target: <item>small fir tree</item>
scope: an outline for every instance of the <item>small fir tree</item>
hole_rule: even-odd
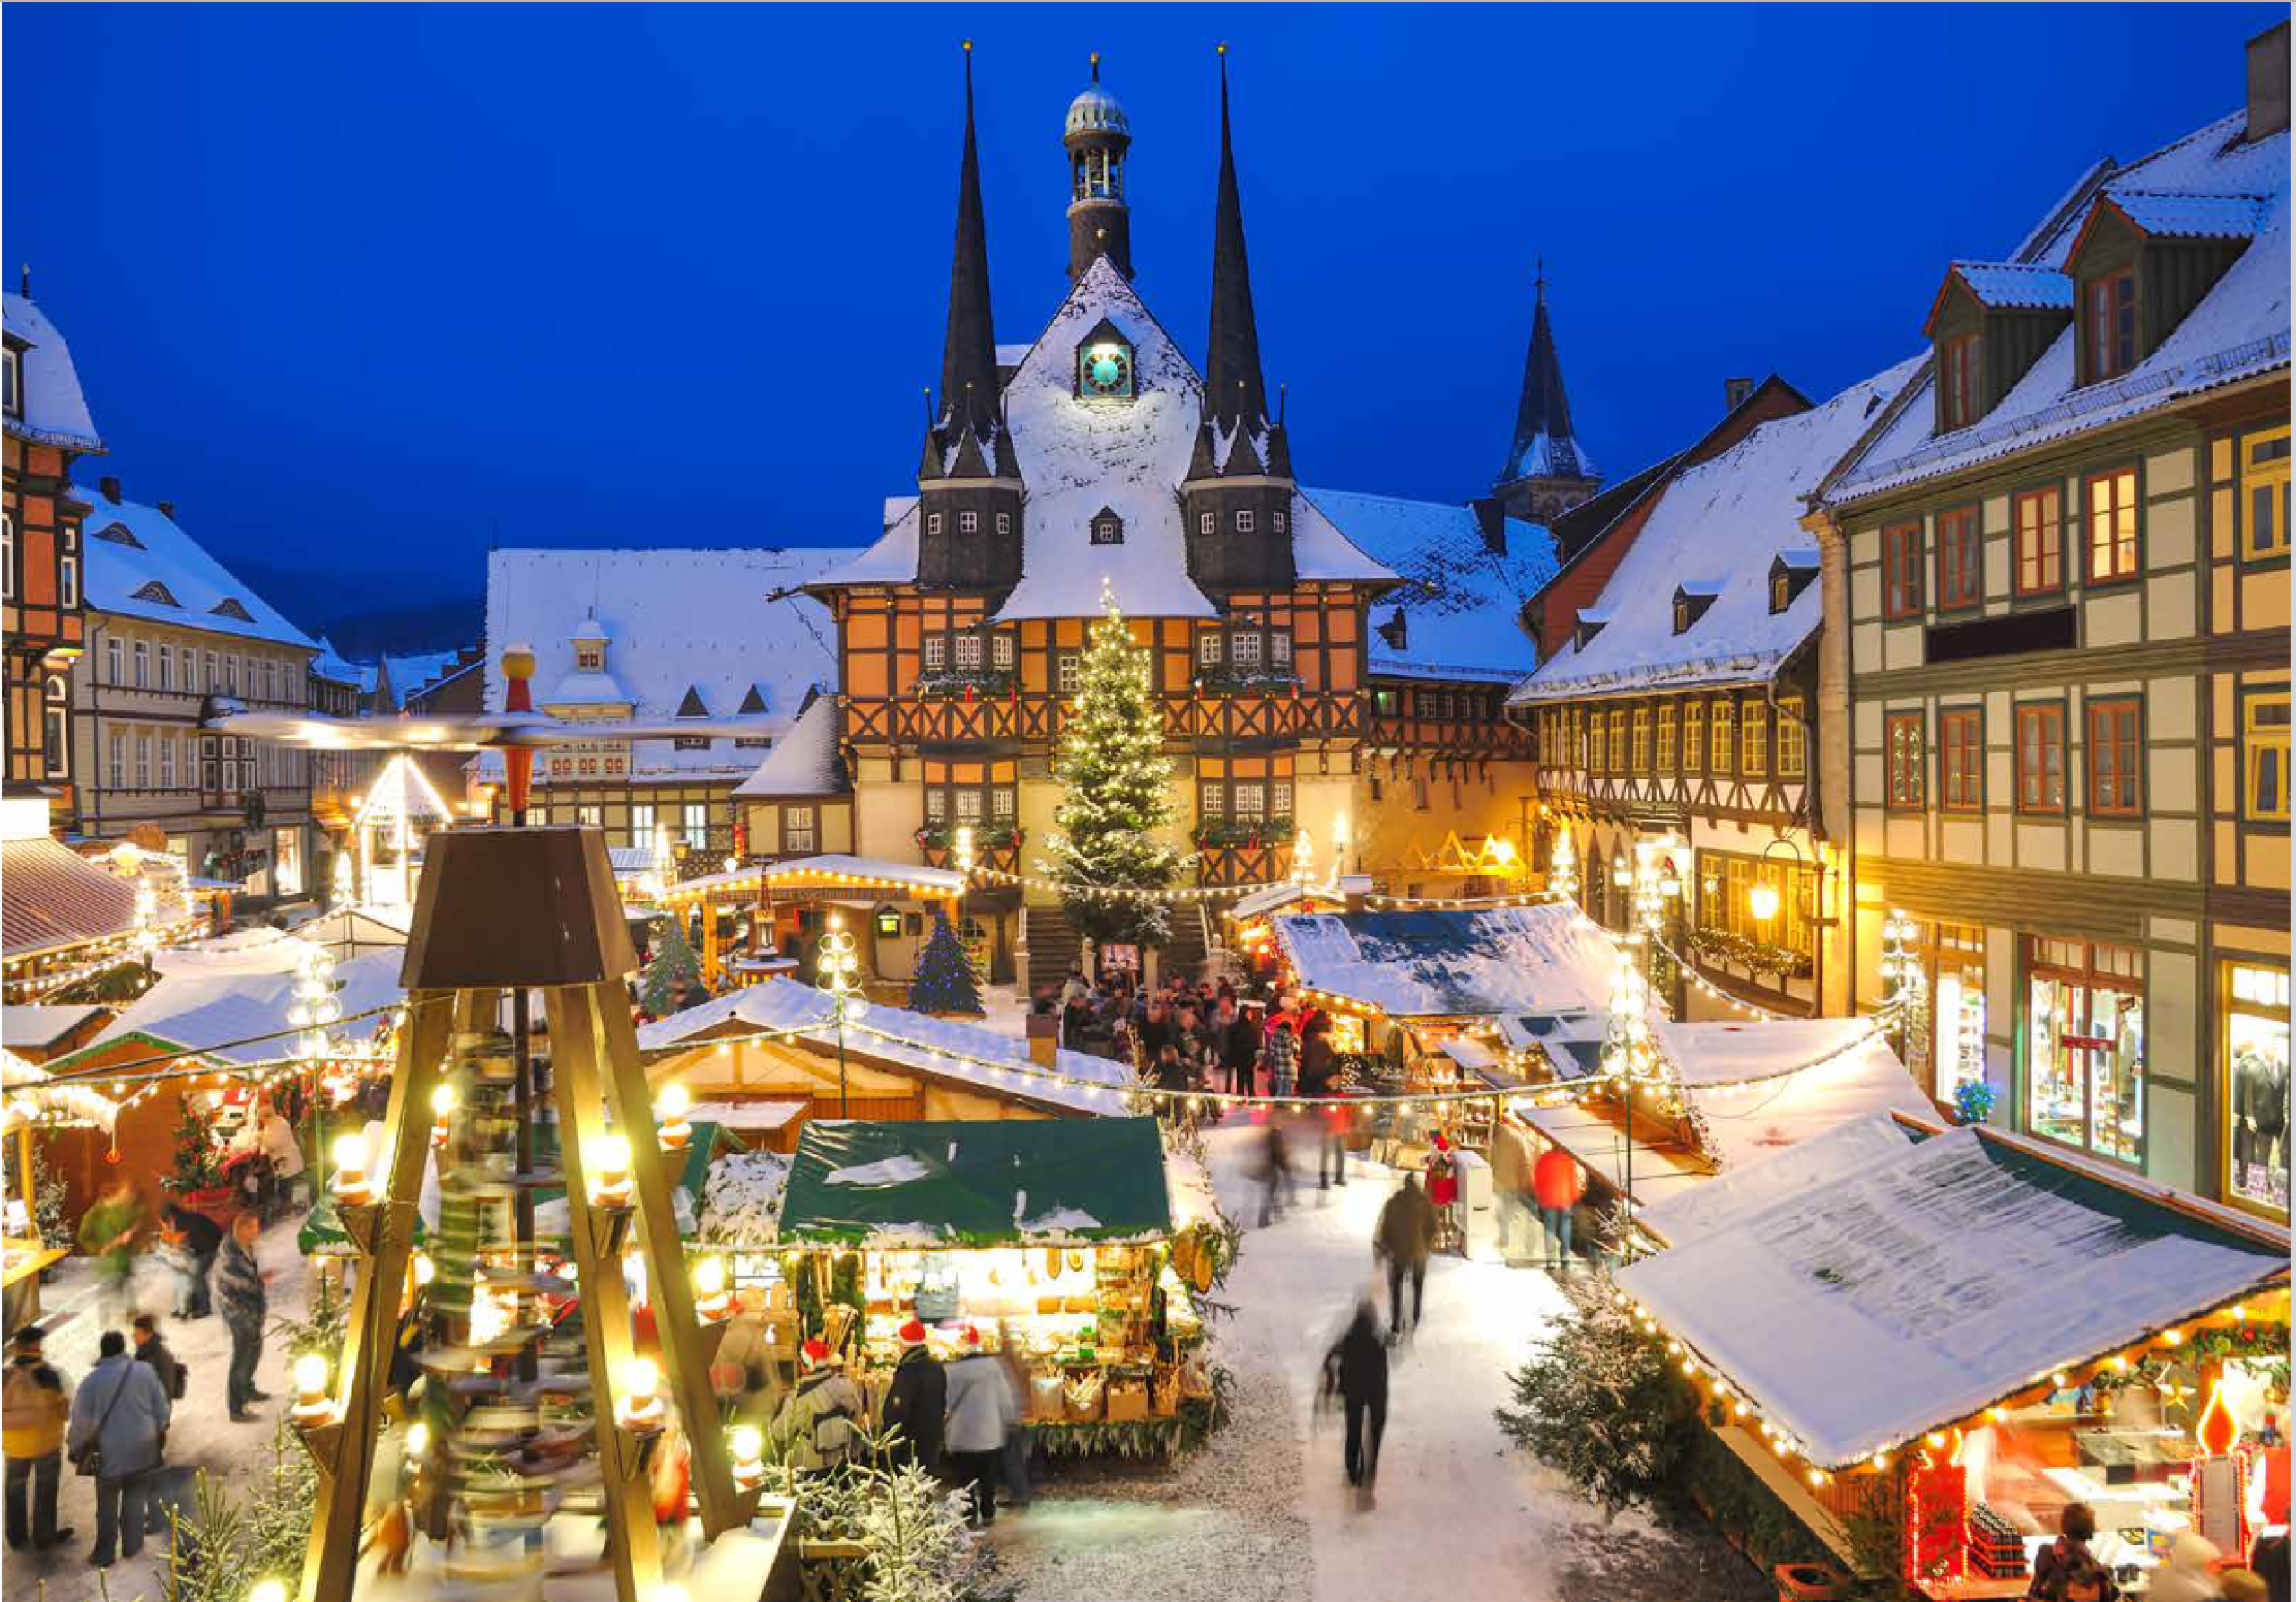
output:
[[[936,912],[931,935],[918,958],[909,991],[908,1005],[912,1011],[978,1014],[983,1012],[978,977],[952,925],[945,916]]]
[[[181,1097],[171,1170],[167,1180],[168,1188],[180,1195],[187,1196],[213,1189],[222,1182],[213,1133],[194,1096],[187,1093]]]
[[[674,1011],[682,996],[700,979],[700,962],[686,936],[681,919],[674,916],[660,920],[651,958],[645,968],[640,998],[647,1014],[658,1017]]]
[[[1091,626],[1074,709],[1066,724],[1053,772],[1065,790],[1055,816],[1060,831],[1050,839],[1051,873],[1068,885],[1061,903],[1069,920],[1095,943],[1117,942],[1159,945],[1170,938],[1169,909],[1159,900],[1144,896],[1094,894],[1089,886],[1148,891],[1166,888],[1180,866],[1181,852],[1160,838],[1169,821],[1171,765],[1162,753],[1163,727],[1152,678],[1153,654],[1134,640],[1110,591],[1104,584],[1100,616]]]
[[[1696,1398],[1657,1344],[1641,1333],[1605,1276],[1590,1286],[1565,1285],[1572,1304],[1510,1378],[1519,1411],[1494,1410],[1502,1432],[1562,1475],[1575,1493],[1603,1509],[1606,1517],[1659,1494],[1681,1468],[1695,1430]]]

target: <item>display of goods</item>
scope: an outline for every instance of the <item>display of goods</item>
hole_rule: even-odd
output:
[[[1173,1417],[1177,1413],[1181,1389],[1180,1370],[1178,1363],[1159,1363],[1154,1370],[1150,1389],[1150,1409],[1152,1416],[1162,1418]]]
[[[1095,1370],[1075,1375],[1065,1381],[1064,1399],[1066,1422],[1074,1423],[1094,1423],[1102,1421],[1106,1402],[1106,1381],[1103,1374]]]
[[[1967,1521],[1968,1559],[1970,1567],[1992,1579],[2022,1578],[2028,1572],[2026,1550],[2022,1536],[2004,1516],[1983,1502],[1971,1505]]]
[[[1148,1418],[1150,1409],[1148,1384],[1143,1380],[1118,1380],[1107,1384],[1105,1397],[1105,1418],[1111,1423],[1141,1421]]]
[[[1966,1533],[1967,1488],[1963,1468],[1957,1464],[1914,1467],[1907,1473],[1907,1532],[1905,1545],[1906,1577],[1927,1580],[1959,1578],[1964,1571],[1967,1547]]]
[[[1031,1373],[1029,1389],[1029,1416],[1032,1422],[1061,1422],[1066,1418],[1065,1387],[1060,1372]]]

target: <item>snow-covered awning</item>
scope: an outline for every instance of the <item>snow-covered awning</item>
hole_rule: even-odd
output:
[[[1700,1146],[1725,1170],[1745,1166],[1850,1119],[1893,1110],[1926,1120],[1935,1110],[1910,1078],[1873,1020],[1855,1018],[1662,1023],[1655,1030],[1657,1044],[1679,1081]]]
[[[778,888],[826,889],[849,887],[902,890],[935,898],[954,897],[963,892],[966,878],[956,871],[843,854],[829,854],[769,864],[762,871],[766,884]]]
[[[57,1084],[48,1070],[0,1049],[0,1135],[11,1134],[24,1125],[91,1125],[109,1132],[114,1126],[118,1106],[91,1084]]]
[[[1616,1283],[1692,1354],[1741,1391],[1819,1467],[1842,1469],[1978,1413],[2056,1371],[2085,1365],[2288,1278],[2289,1232],[2046,1148],[2040,1143],[1978,1126],[1858,1153],[1866,1160],[1845,1165],[1846,1138],[1819,1151],[1830,1179],[1778,1188],[1750,1180],[1734,1196],[1700,1195],[1695,1237],[1621,1271]],[[1798,1150],[1770,1162],[1808,1162]]]
[[[1508,1014],[1599,1006],[1608,998],[1616,952],[1610,936],[1568,901],[1514,906],[1309,914],[1277,918],[1273,924],[1303,988],[1342,1003],[1402,1018],[1492,1017]]]

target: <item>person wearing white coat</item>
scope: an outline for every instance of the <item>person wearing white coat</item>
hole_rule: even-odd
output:
[[[1004,1364],[981,1348],[979,1330],[968,1325],[962,1336],[964,1355],[948,1367],[944,1447],[957,1480],[970,1492],[974,1528],[985,1528],[993,1523],[1000,1460],[1008,1433],[1021,1415]]]

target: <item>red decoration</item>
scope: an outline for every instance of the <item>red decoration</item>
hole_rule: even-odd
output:
[[[1965,1471],[1958,1460],[1935,1465],[1925,1461],[1907,1471],[1906,1579],[1932,1580],[1961,1578],[1965,1572],[1967,1496]]]

